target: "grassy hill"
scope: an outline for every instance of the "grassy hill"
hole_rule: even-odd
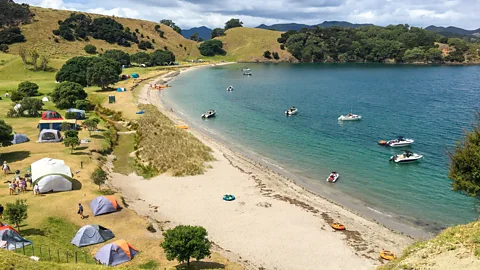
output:
[[[278,52],[281,61],[294,61],[294,59],[289,52],[280,49],[280,44],[276,40],[281,36],[282,32],[261,29],[240,27],[238,28],[233,28],[226,31],[226,36],[216,38],[224,42],[224,48],[227,52],[226,59],[232,61],[234,60],[239,61],[263,61],[267,60],[263,56],[264,51],[268,50],[271,52]]]
[[[35,7],[31,7],[31,11],[36,15],[32,23],[21,26],[22,32],[26,38],[26,42],[14,44],[10,45],[10,53],[18,53],[19,47],[34,48],[41,54],[48,55],[55,57],[68,57],[82,55],[86,55],[83,49],[87,44],[92,44],[97,47],[97,51],[102,52],[102,50],[115,49],[123,50],[129,53],[134,53],[140,51],[135,43],[129,48],[107,43],[106,41],[90,38],[89,42],[83,41],[68,41],[53,35],[52,30],[58,29],[58,20],[64,20],[69,17],[72,11],[50,9]],[[186,39],[168,26],[161,25],[161,31],[164,31],[165,38],[161,38],[154,28],[158,23],[134,19],[114,17],[115,19],[125,27],[129,27],[133,31],[139,28],[139,33],[144,35],[144,38],[139,40],[149,40],[156,39],[154,44],[155,49],[164,49],[165,46],[176,55],[177,60],[183,60],[189,58],[195,59],[200,55],[197,47],[198,43]],[[94,18],[109,16],[85,13]],[[59,42],[55,42],[55,38],[58,38]]]
[[[379,268],[379,270],[402,269],[476,269],[480,269],[480,221],[476,221],[468,224],[448,228],[434,238],[430,240],[416,243],[404,250],[403,256]]]

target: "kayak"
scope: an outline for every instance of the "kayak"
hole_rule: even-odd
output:
[[[226,194],[223,196],[223,200],[227,201],[231,201],[235,200],[235,196],[231,194]]]
[[[380,257],[386,260],[392,260],[396,259],[396,257],[395,253],[391,252],[392,251],[382,250],[380,253]]]
[[[339,223],[332,223],[331,226],[333,229],[338,230],[344,230],[346,229],[344,225]]]

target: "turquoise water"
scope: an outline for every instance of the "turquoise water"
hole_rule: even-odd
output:
[[[251,150],[327,193],[347,194],[362,201],[369,207],[390,216],[431,229],[472,221],[479,217],[477,200],[452,191],[448,177],[448,151],[462,135],[463,130],[474,120],[474,112],[480,111],[480,66],[422,66],[367,64],[248,64],[254,76],[243,76],[241,71],[242,65],[231,65],[197,70],[182,74],[172,83],[174,87],[162,92],[162,98],[176,111],[181,114],[194,125],[202,128],[244,149]],[[392,139],[397,135],[403,135],[416,141],[410,149],[425,156],[421,162],[416,164],[393,164],[388,161],[389,157],[401,150],[378,146],[377,141]],[[362,121],[340,123],[336,118],[351,111],[362,116]],[[342,176],[336,184],[325,183],[326,176],[333,170],[338,171]],[[211,107],[217,111],[216,119],[201,120],[200,115]],[[293,104],[300,110],[297,116],[285,117],[284,111]],[[228,85],[234,85],[234,92],[225,91]]]

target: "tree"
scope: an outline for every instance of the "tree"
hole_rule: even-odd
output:
[[[213,28],[211,35],[211,39],[214,39],[216,37],[225,36],[225,30],[221,28],[215,28],[214,30]]]
[[[13,130],[11,126],[7,124],[6,123],[3,119],[0,119],[0,144],[1,146],[5,146],[10,145],[12,140],[13,140]]]
[[[22,100],[25,96],[23,93],[16,91],[12,91],[10,97],[10,98],[13,102],[17,102]]]
[[[67,138],[77,138],[78,140],[78,136],[79,132],[76,130],[72,130],[68,128],[71,126],[67,126],[69,127],[63,130],[62,128],[62,131],[64,131],[64,137]],[[68,122],[64,122],[61,124],[65,123],[68,124]]]
[[[212,39],[206,41],[199,46],[200,53],[205,56],[224,55],[227,53],[222,49],[223,45],[222,41],[218,40]]]
[[[81,85],[77,83],[71,82],[62,82],[56,86],[51,96],[53,101],[59,109],[65,109],[74,107],[77,100],[82,100],[86,98],[87,94]]]
[[[472,131],[466,131],[464,136],[461,141],[458,142],[455,150],[449,153],[451,161],[449,169],[449,178],[453,181],[452,184],[453,189],[457,191],[463,192],[471,196],[478,196],[480,191],[480,113],[475,114],[476,121],[472,127]]]
[[[278,60],[279,59],[279,55],[278,52],[273,52],[272,55],[275,60]]]
[[[404,55],[403,58],[406,62],[423,62],[425,59],[425,51],[418,47],[415,47],[415,48],[407,50],[406,50]]]
[[[425,54],[426,56],[426,60],[430,62],[441,62],[443,59],[442,55],[442,51],[440,49],[436,48],[431,48],[427,50]]]
[[[157,50],[151,54],[150,57],[149,66],[160,66],[167,65],[170,63],[175,61],[175,56],[172,52],[165,50]]]
[[[28,216],[27,211],[29,206],[25,204],[27,200],[21,199],[16,199],[15,203],[7,203],[5,213],[6,217],[9,222],[9,223],[14,224],[18,231],[20,231],[20,225]]]
[[[121,72],[121,68],[118,62],[112,59],[106,58],[98,58],[93,65],[87,69],[87,83],[90,85],[100,86],[104,90],[111,84],[113,84],[119,81]]]
[[[98,167],[93,172],[91,176],[91,178],[95,184],[99,186],[99,190],[101,190],[101,185],[103,185],[107,179],[107,174],[102,168]]]
[[[271,52],[267,50],[267,51],[264,52],[263,56],[268,59],[271,59]]]
[[[176,25],[172,20],[168,20],[164,19],[160,21],[160,23],[166,25],[170,27],[179,34],[181,34],[181,28]]]
[[[83,110],[87,111],[92,110],[92,104],[87,100],[77,100],[75,103],[75,108],[80,109],[78,110]]]
[[[40,93],[38,93],[39,86],[35,83],[30,82],[28,81],[24,81],[19,84],[17,90],[18,92],[23,94],[25,96],[29,97],[36,96]]]
[[[224,31],[225,29],[225,31],[229,29],[238,27],[242,27],[243,23],[243,21],[242,23],[239,19],[235,19],[233,18],[231,19],[225,23]]]
[[[140,49],[144,50],[153,49],[153,46],[151,42],[149,41],[145,41],[143,40],[139,42],[138,47]]]
[[[61,131],[66,132],[70,131],[70,123],[66,122],[62,122],[60,125],[60,127]],[[65,137],[68,137],[66,136],[68,135],[64,134]],[[67,116],[66,118],[68,119]]]
[[[198,33],[194,33],[194,34],[190,36],[190,40],[192,40],[198,42],[199,41],[199,37]]]
[[[95,54],[97,53],[97,49],[96,46],[95,46],[91,44],[87,44],[84,48],[84,51],[89,54]]]
[[[73,154],[73,151],[76,146],[80,145],[80,142],[78,137],[66,137],[63,142],[66,147],[71,147],[71,154]]]
[[[99,120],[96,118],[92,118],[94,119],[88,119],[84,121],[83,120],[83,125],[86,126],[86,127],[89,132],[89,136],[91,136],[91,131],[93,131],[97,129],[97,124],[98,126]]]
[[[119,65],[125,66],[129,66],[130,64],[130,55],[127,53],[123,51],[114,49],[115,50],[107,50],[103,55],[102,53],[102,57],[107,58],[109,58],[115,60],[121,64]]]
[[[42,100],[36,98],[30,97],[26,97],[25,98],[24,97],[20,103],[22,112],[22,113],[26,111],[28,115],[22,115],[24,116],[33,117],[37,117],[39,116],[44,104],[43,104]]]
[[[130,57],[132,62],[139,64],[145,64],[149,62],[150,60],[150,55],[148,53],[144,52],[137,52],[139,53],[132,54]]]
[[[48,71],[48,66],[49,58],[46,56],[42,55],[40,58],[40,69],[43,71]]]
[[[169,261],[176,259],[181,262],[187,262],[187,266],[189,268],[190,258],[194,258],[198,261],[210,255],[211,244],[207,238],[207,232],[203,227],[197,226],[187,226],[181,225],[174,228],[175,229],[170,229],[163,233],[165,239],[161,246],[164,250]]]
[[[0,44],[0,51],[4,53],[7,53],[9,48],[7,44]]]
[[[77,83],[83,86],[87,86],[87,77],[86,79],[87,68],[93,64],[94,57],[86,57],[80,56],[82,57],[74,57],[68,60],[61,68],[56,75],[56,80],[59,82],[65,82],[63,81],[73,82]]]

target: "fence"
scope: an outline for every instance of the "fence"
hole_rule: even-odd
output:
[[[34,256],[38,257],[42,261],[51,261],[59,263],[80,263],[95,264],[96,262],[94,258],[87,252],[79,251],[68,250],[64,250],[40,246],[36,248],[33,244],[25,246],[22,242],[22,247],[14,250],[14,252],[28,256]],[[7,246],[8,248],[8,241]]]

